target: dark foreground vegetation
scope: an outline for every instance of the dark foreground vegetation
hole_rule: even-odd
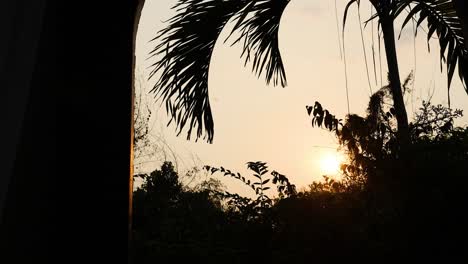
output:
[[[337,260],[356,260],[379,263],[395,259],[403,263],[413,256],[417,260],[441,256],[446,262],[453,258],[464,258],[466,251],[467,217],[465,217],[468,167],[468,128],[454,126],[454,120],[463,113],[425,102],[410,125],[411,145],[403,147],[397,142],[394,108],[386,108],[385,100],[391,100],[388,88],[384,87],[372,96],[366,116],[350,115],[344,120],[338,120],[318,103],[307,108],[313,125],[328,129],[337,136],[342,149],[349,157],[342,167],[342,178],[338,181],[325,177],[323,181],[311,183],[308,188],[298,191],[285,175],[268,169],[265,162],[251,162],[247,164],[253,175],[241,175],[224,168],[205,166],[207,171],[220,177],[233,177],[244,183],[255,195],[254,199],[231,193],[214,177],[192,188],[182,186],[172,164],[167,162],[149,175],[136,175],[145,181],[134,193],[133,208],[133,236],[132,253],[135,263],[164,263],[186,261],[193,263],[321,263]],[[269,197],[266,191],[270,188],[277,192],[275,197]]]

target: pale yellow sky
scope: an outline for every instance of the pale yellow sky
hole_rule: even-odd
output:
[[[291,0],[284,13],[281,21],[279,41],[288,80],[287,88],[267,86],[263,78],[257,79],[248,68],[243,68],[243,60],[239,59],[240,47],[221,44],[230,29],[225,29],[216,45],[209,74],[209,94],[215,122],[215,133],[213,145],[200,140],[196,143],[187,141],[184,133],[176,138],[173,126],[162,130],[167,141],[180,156],[187,158],[194,154],[198,156],[203,164],[221,166],[246,174],[246,162],[259,160],[267,162],[274,169],[288,176],[292,182],[301,187],[321,178],[319,160],[336,146],[336,140],[330,132],[311,127],[309,118],[304,105],[313,104],[316,100],[342,118],[347,113],[345,87],[344,68],[340,55],[333,0]],[[447,104],[447,83],[445,71],[440,71],[437,40],[431,40],[431,53],[428,53],[425,33],[420,31],[416,40],[416,76],[413,97],[408,97],[408,111],[410,116],[415,108],[434,91],[432,103]],[[345,34],[345,41],[351,113],[364,113],[370,94],[366,75],[356,6],[350,9]],[[145,59],[155,44],[147,42],[165,25],[161,21],[166,20],[174,14],[170,8],[176,0],[146,0],[139,27],[136,52],[139,74],[148,75],[148,66],[155,61]],[[397,43],[400,71],[403,79],[415,67],[413,38],[410,25]],[[451,103],[453,108],[467,109],[468,99],[456,72],[451,89]],[[371,32],[369,24],[364,33],[373,91],[377,90],[373,76],[371,53]],[[361,11],[362,21],[370,16],[370,6],[362,0]],[[225,181],[231,190],[245,190],[244,186],[234,181]],[[340,27],[346,0],[338,0],[338,12]],[[155,121],[166,124],[168,119],[162,108]],[[149,91],[154,80],[142,87]],[[382,66],[386,65],[385,56],[382,49]],[[468,116],[461,120],[462,124],[468,124]]]

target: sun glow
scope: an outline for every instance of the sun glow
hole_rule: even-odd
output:
[[[340,171],[340,166],[343,161],[343,157],[337,153],[328,153],[324,155],[320,161],[321,172],[326,175],[335,175],[339,173]]]

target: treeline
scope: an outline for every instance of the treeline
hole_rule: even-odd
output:
[[[392,109],[384,109],[383,92],[371,99],[366,116],[349,115],[345,120],[338,120],[318,103],[307,109],[315,126],[325,127],[335,134],[349,159],[342,166],[342,177],[340,182],[324,176],[324,181],[311,183],[306,189],[298,191],[286,176],[270,170],[264,162],[249,162],[248,167],[253,173],[249,176],[241,175],[225,168],[206,166],[206,170],[215,175],[236,178],[255,194],[255,199],[228,192],[214,177],[190,189],[182,185],[171,163],[167,162],[159,169],[149,174],[137,175],[143,179],[143,183],[133,194],[133,232],[132,251],[134,263],[164,263],[186,261],[198,263],[284,263],[329,262],[335,260],[357,260],[380,263],[395,259],[403,262],[409,256],[424,258],[438,256],[447,259],[464,256],[466,249],[467,219],[465,215],[468,167],[468,128],[454,126],[454,120],[462,115],[461,111],[450,109],[425,102],[411,124],[411,146],[402,150],[395,132]],[[276,191],[275,197],[269,197],[265,192],[269,189]]]

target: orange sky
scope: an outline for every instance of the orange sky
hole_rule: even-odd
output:
[[[279,40],[288,80],[287,88],[265,86],[264,78],[258,79],[248,69],[243,67],[243,60],[239,59],[240,46],[221,45],[229,29],[225,29],[216,45],[209,74],[209,90],[215,125],[214,144],[186,141],[185,134],[175,138],[174,127],[165,128],[168,119],[162,108],[154,120],[169,144],[186,161],[185,166],[191,166],[190,156],[194,154],[200,158],[199,165],[223,166],[246,174],[246,161],[267,161],[270,167],[288,176],[292,182],[301,187],[321,177],[319,161],[327,152],[333,152],[337,142],[331,133],[311,126],[304,106],[319,101],[339,117],[344,117],[347,112],[345,89],[344,66],[340,56],[334,7],[334,1],[291,0],[282,17]],[[403,79],[416,66],[415,87],[412,95],[407,98],[407,109],[410,116],[423,99],[427,100],[433,91],[432,103],[447,104],[447,96],[445,68],[441,74],[439,63],[437,40],[431,40],[432,53],[428,53],[426,37],[421,30],[414,44],[410,25],[397,44],[400,72]],[[356,6],[350,10],[345,34],[351,113],[363,113],[370,95],[365,67]],[[147,68],[152,61],[145,59],[155,43],[148,42],[163,25],[162,21],[174,14],[170,8],[175,0],[146,0],[137,37],[137,64],[138,74],[147,76],[149,72]],[[468,97],[455,73],[451,94],[452,107],[467,110]],[[373,76],[371,53],[371,31],[369,25],[364,34],[373,92],[377,90]],[[370,7],[364,0],[361,9],[362,20],[366,20],[370,14]],[[244,186],[233,181],[225,181],[231,190],[245,190]],[[341,24],[345,0],[338,0],[338,16]],[[150,91],[152,80],[140,88]],[[468,119],[466,115],[458,124],[468,124]],[[387,64],[382,53],[382,65]],[[416,65],[414,58],[414,48],[416,48]],[[385,78],[385,67],[382,72]],[[400,24],[397,20],[397,30]]]

